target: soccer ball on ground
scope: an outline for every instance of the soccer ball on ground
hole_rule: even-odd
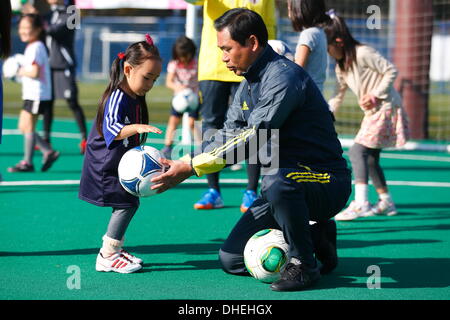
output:
[[[284,267],[287,261],[288,245],[284,239],[282,231],[275,229],[264,229],[254,234],[248,241],[244,250],[244,260],[246,268],[253,277],[265,283],[272,283],[280,278],[280,272]]]
[[[23,64],[24,56],[21,54],[16,54],[6,59],[3,64],[2,71],[3,76],[7,79],[13,80],[19,82],[20,82],[20,78],[16,76],[19,69]]]
[[[155,177],[166,171],[166,168],[159,162],[160,158],[163,158],[162,154],[155,148],[148,146],[141,146],[128,150],[122,157],[118,166],[118,174],[120,183],[125,190],[133,195],[140,197],[147,197],[156,194],[156,190],[152,190],[151,187],[153,184],[150,180]]]
[[[182,113],[197,109],[198,103],[199,103],[198,94],[191,89],[190,88],[186,88],[175,95],[172,100],[172,105],[175,111],[179,113]]]

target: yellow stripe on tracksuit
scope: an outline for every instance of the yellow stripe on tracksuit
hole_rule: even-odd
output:
[[[230,147],[241,142],[245,142],[249,136],[255,133],[256,132],[255,127],[252,128],[244,131],[235,137],[226,142],[223,146],[217,148],[208,153],[212,154],[211,155],[217,156],[218,153],[228,150]]]
[[[303,172],[290,172],[286,177],[291,179],[297,182],[309,182],[326,183],[330,183],[330,175],[327,173],[323,173]]]
[[[200,154],[196,156],[192,159],[192,166],[198,176],[203,176],[201,175],[217,172],[224,168],[226,165],[226,160],[218,156],[220,154],[232,148],[237,144],[241,142],[245,143],[249,136],[256,133],[255,127],[252,128],[244,131],[238,135],[229,140],[223,145],[209,152]]]

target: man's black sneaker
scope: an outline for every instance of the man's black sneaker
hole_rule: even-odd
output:
[[[47,171],[58,158],[60,154],[58,151],[51,151],[48,155],[44,156],[44,159],[43,164],[41,170],[42,172]]]
[[[270,288],[275,291],[299,291],[311,286],[320,279],[320,272],[318,267],[312,268],[307,267],[303,264],[296,264],[289,262],[286,267],[281,273],[281,279],[271,284]]]
[[[17,164],[15,166],[7,168],[8,172],[34,172],[34,167],[33,165],[26,162],[27,161],[22,160]]]

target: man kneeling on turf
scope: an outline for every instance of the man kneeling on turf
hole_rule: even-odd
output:
[[[243,147],[246,151],[243,157],[248,158],[253,156],[250,145],[257,140],[258,146],[270,147],[273,151],[271,135],[277,132],[277,153],[270,156],[272,162],[276,159],[279,164],[277,170],[268,170],[263,176],[260,195],[237,223],[222,246],[219,255],[224,271],[238,275],[245,272],[243,253],[246,242],[257,231],[267,228],[281,229],[289,246],[289,262],[281,274],[281,279],[270,285],[273,291],[296,291],[312,285],[320,278],[320,270],[314,254],[322,264],[322,274],[331,271],[337,264],[335,244],[335,223],[329,220],[345,206],[351,192],[351,173],[342,154],[342,149],[333,124],[333,117],[323,96],[310,77],[301,67],[274,52],[268,44],[267,30],[261,17],[249,9],[238,8],[228,11],[215,21],[218,46],[223,51],[223,61],[232,72],[245,78],[242,82],[229,109],[224,127],[202,145],[200,153],[193,157],[187,156],[177,161],[165,160],[160,161],[171,167],[167,172],[152,180],[156,184],[152,187],[162,193],[193,175],[199,176],[215,172],[240,161],[238,149]],[[269,133],[269,141],[259,141],[262,130]],[[310,227],[309,220],[318,222]],[[265,163],[266,168],[271,163]]]

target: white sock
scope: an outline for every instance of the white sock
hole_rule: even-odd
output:
[[[102,239],[103,241],[103,245],[101,249],[100,248],[100,252],[104,258],[107,258],[113,255],[121,250],[123,245],[123,241],[116,240],[111,238],[106,235],[104,235]]]
[[[365,204],[368,200],[368,185],[366,184],[355,184],[355,201],[356,203],[361,205]]]
[[[392,202],[392,199],[390,193],[381,193],[383,194],[379,194],[379,198],[381,201]]]

